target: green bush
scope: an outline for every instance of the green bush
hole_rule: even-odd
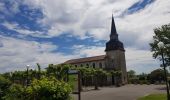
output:
[[[140,84],[148,84],[150,83],[146,80],[140,80]]]
[[[139,84],[140,82],[138,78],[132,78],[128,81],[130,81],[130,83],[135,84]]]
[[[11,83],[9,80],[0,75],[0,96],[0,100],[3,99],[1,97],[3,97],[6,93],[7,91],[6,90],[10,87]]]
[[[9,88],[9,92],[5,97],[5,99],[10,100],[12,99],[10,98],[14,98],[11,100],[69,100],[71,99],[69,95],[71,93],[71,89],[70,85],[62,81],[59,81],[54,78],[55,77],[49,78],[44,77],[44,78],[39,79],[41,80],[34,79],[30,85],[31,86],[25,87],[20,86],[22,85],[15,85],[11,86],[10,90]]]
[[[25,89],[27,89],[22,86],[23,85],[18,84],[14,84],[12,85],[11,85],[9,89],[7,94],[3,97],[3,99],[8,100],[28,100],[26,98],[26,94]]]

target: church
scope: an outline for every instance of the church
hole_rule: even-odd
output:
[[[111,28],[110,39],[106,44],[106,46],[105,50],[106,54],[104,55],[95,56],[91,57],[88,57],[76,59],[72,59],[65,62],[63,63],[68,64],[70,64],[75,66],[76,68],[77,66],[82,67],[84,66],[96,68],[101,68],[107,71],[116,70],[118,70],[122,72],[121,76],[121,80],[120,78],[122,84],[127,84],[127,75],[126,64],[125,55],[125,51],[123,43],[119,40],[117,31],[116,30],[115,22],[114,21],[114,17],[112,16]],[[115,78],[114,80],[116,81]]]

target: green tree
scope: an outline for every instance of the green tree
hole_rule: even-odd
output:
[[[94,68],[83,66],[85,67],[77,67],[76,69],[80,71],[81,75],[81,80],[82,84],[86,86],[86,82],[88,82],[88,80],[92,79],[92,84],[90,85],[94,85],[94,89],[97,90],[99,86],[101,79],[107,75],[108,75],[108,73],[102,69],[98,68]]]
[[[137,73],[133,70],[130,70],[126,73],[128,73],[128,78],[134,78],[136,74]]]
[[[11,80],[11,76],[12,72],[6,72],[1,75],[7,79]]]
[[[0,76],[0,100],[2,100],[2,98],[7,92],[7,90],[10,86],[12,84],[10,80],[7,79],[1,75]]]
[[[157,69],[153,71],[149,74],[149,81],[150,79],[151,83],[155,83],[157,80],[159,82],[164,81],[164,77],[165,79],[164,75],[164,71],[161,69]]]
[[[113,77],[114,75],[116,82],[115,80],[115,85],[119,87],[121,85],[121,81],[122,71],[118,70],[113,70],[110,72]]]
[[[20,84],[25,85],[25,82],[27,78],[27,72],[25,71],[15,71],[11,73],[13,74],[12,75],[11,78],[14,83],[16,83]]]
[[[49,65],[46,69],[48,77],[49,76],[53,76],[57,78],[55,79],[62,80],[66,80],[68,77],[68,72],[70,68],[70,66],[65,64],[61,64],[57,65],[49,64]]]
[[[161,52],[157,45],[160,41],[164,43],[165,45],[165,47],[163,48],[165,59],[166,65],[170,65],[170,24],[166,25],[164,25],[160,27],[154,29],[154,32],[153,41],[154,42],[150,43],[151,51],[153,52],[153,56],[154,58],[158,58],[158,59],[162,60],[161,56]]]
[[[147,80],[148,74],[143,73],[137,76],[139,79],[140,80]]]

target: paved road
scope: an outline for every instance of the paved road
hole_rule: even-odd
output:
[[[86,90],[86,92],[82,92],[82,100],[135,100],[140,97],[146,95],[153,93],[164,93],[166,92],[165,87],[164,85],[126,85],[124,86],[116,88],[118,87],[110,87],[100,88],[100,90],[92,90],[87,92]],[[75,100],[77,100],[76,98]]]

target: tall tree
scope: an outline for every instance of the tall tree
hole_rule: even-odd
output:
[[[153,56],[154,58],[158,58],[158,59],[162,60],[161,57],[161,53],[160,49],[159,49],[157,44],[160,42],[162,42],[166,45],[165,46],[163,49],[164,52],[162,53],[164,53],[166,65],[170,65],[170,24],[166,25],[164,25],[160,27],[154,29],[154,32],[153,41],[154,42],[150,43],[152,53],[153,51]]]
[[[134,70],[129,70],[128,73],[128,78],[134,78],[136,73]]]

